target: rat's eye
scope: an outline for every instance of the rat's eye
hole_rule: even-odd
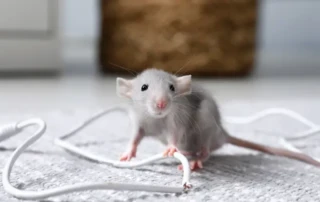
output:
[[[174,92],[175,90],[175,88],[172,84],[169,86],[170,90]]]
[[[148,85],[147,84],[144,84],[143,86],[142,84],[141,91],[144,91],[148,89]]]

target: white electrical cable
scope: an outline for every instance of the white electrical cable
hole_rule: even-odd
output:
[[[309,127],[309,129],[305,131],[299,133],[293,136],[284,138],[285,137],[277,137],[279,138],[279,142],[287,149],[295,152],[302,153],[304,153],[302,151],[295,147],[290,143],[289,144],[288,140],[297,140],[307,138],[316,135],[320,132],[320,126],[314,123],[296,112],[293,111],[288,109],[282,108],[271,108],[264,110],[255,114],[245,117],[234,117],[230,116],[226,117],[223,118],[224,121],[233,124],[249,124],[257,121],[267,117],[267,116],[274,115],[282,115],[287,116]],[[312,157],[316,160],[320,162],[320,158],[316,158]]]
[[[293,111],[288,109],[282,108],[271,108],[267,109],[247,117],[231,117],[233,116],[224,117],[223,120],[229,123],[236,124],[249,124],[259,120],[265,118],[270,115],[284,115],[296,120],[311,128],[307,131],[301,132],[296,135],[292,137],[287,137],[286,139],[291,140],[305,138],[312,136],[310,135],[314,135],[319,132],[320,132],[320,126],[312,122],[296,112]]]
[[[190,169],[188,161],[185,156],[178,152],[174,153],[174,157],[182,163],[184,169],[182,186],[173,187],[136,184],[107,183],[85,184],[79,184],[67,186],[41,191],[26,191],[15,188],[10,183],[10,174],[15,162],[22,153],[31,145],[43,135],[46,129],[46,125],[44,121],[40,119],[32,119],[8,125],[0,128],[0,142],[5,140],[21,132],[25,128],[36,124],[38,128],[34,135],[30,137],[13,152],[2,173],[2,180],[5,191],[17,198],[31,200],[37,200],[80,191],[110,189],[117,190],[140,191],[175,193],[186,191],[191,188],[190,179]],[[124,162],[114,161],[83,150],[69,143],[65,140],[76,134],[91,123],[104,115],[113,111],[119,111],[128,112],[128,108],[124,107],[115,107],[103,111],[91,117],[86,121],[68,133],[56,139],[55,144],[75,154],[100,163],[110,164],[111,165],[122,168],[131,168],[145,165],[163,158],[162,154],[159,154],[138,162]],[[290,139],[299,139],[308,137],[320,131],[320,126],[313,123],[297,113],[287,109],[279,108],[271,108],[247,117],[226,117],[222,120],[234,124],[249,124],[271,115],[281,114],[293,118],[310,127],[310,129]],[[280,138],[280,142],[288,149],[293,151],[302,152],[289,143],[284,138]]]
[[[4,168],[2,175],[2,181],[5,191],[17,198],[29,200],[37,200],[61,195],[74,192],[93,190],[116,190],[156,192],[171,193],[179,193],[187,191],[191,188],[190,179],[190,168],[189,163],[185,156],[177,152],[174,153],[173,157],[179,160],[183,166],[183,181],[181,186],[158,186],[146,184],[135,184],[113,183],[94,183],[78,184],[40,191],[27,191],[18,189],[11,185],[10,180],[10,175],[15,162],[22,153],[31,145],[43,135],[46,129],[46,125],[44,121],[40,119],[31,119],[29,120],[4,126],[0,128],[0,141],[7,139],[21,132],[25,128],[34,125],[39,126],[36,132],[14,151]],[[65,149],[76,154],[101,163],[105,163],[124,168],[131,168],[148,164],[155,161],[166,158],[161,154],[159,154],[139,162],[122,162],[114,161],[86,152],[71,144],[63,140],[74,135],[95,120],[110,112],[115,110],[126,111],[126,107],[115,107],[104,111],[92,117],[75,129],[55,140],[55,143]]]
[[[59,138],[55,139],[55,144],[73,153],[94,161],[101,163],[108,164],[121,168],[130,168],[137,167],[148,164],[163,159],[163,154],[159,154],[140,161],[133,162],[124,162],[112,160],[108,159],[81,149],[65,141],[67,139],[71,137],[94,121],[109,113],[113,111],[120,111],[128,113],[131,109],[124,106],[118,106],[120,107],[115,107],[104,110],[91,117],[77,127],[72,130]],[[188,161],[181,153],[175,153],[174,157],[181,161],[182,164],[185,169],[183,169],[183,186],[190,187],[190,169]],[[131,123],[134,121],[131,118]],[[130,116],[127,117],[132,118]]]

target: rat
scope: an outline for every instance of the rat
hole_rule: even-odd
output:
[[[117,78],[117,92],[118,96],[127,98],[131,101],[133,111],[129,114],[134,122],[131,137],[127,151],[120,158],[121,161],[129,161],[136,156],[137,148],[144,137],[154,137],[167,147],[163,153],[164,156],[171,156],[176,152],[180,152],[186,156],[189,161],[191,170],[203,168],[203,164],[209,157],[212,152],[220,148],[225,144],[229,144],[266,153],[290,158],[302,161],[318,167],[320,167],[320,163],[309,156],[304,154],[284,149],[267,146],[245,140],[231,136],[222,126],[220,113],[216,102],[211,94],[203,87],[192,82],[192,75],[177,76],[160,69],[154,68],[148,68],[132,79]],[[182,164],[177,167],[182,170]]]

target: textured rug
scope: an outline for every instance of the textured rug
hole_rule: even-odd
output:
[[[289,159],[267,155],[227,145],[211,157],[202,171],[192,173],[191,178],[194,187],[192,191],[186,194],[166,194],[139,192],[99,191],[90,191],[76,193],[50,198],[43,201],[73,201],[77,202],[86,201],[206,201],[260,201],[320,201],[320,169]],[[40,190],[78,183],[87,182],[136,182],[163,185],[180,185],[182,174],[177,168],[177,163],[173,158],[135,169],[119,169],[111,166],[94,163],[71,155],[53,144],[53,139],[69,130],[101,109],[95,108],[64,111],[48,111],[32,114],[14,112],[0,115],[0,124],[39,116],[48,122],[47,133],[19,159],[14,168],[11,177],[12,183],[17,187],[27,190]],[[101,119],[81,132],[69,141],[84,149],[101,154],[113,159],[118,159],[128,143],[128,122],[125,116],[115,113]],[[285,117],[272,117],[268,119],[255,124],[242,126],[225,125],[229,132],[235,136],[274,146],[279,146],[278,139],[270,134],[283,135],[293,134],[306,129],[303,125]],[[291,102],[289,106],[285,103],[256,103],[250,104],[242,103],[225,105],[221,108],[223,115],[247,115],[272,106],[286,107],[299,112],[315,122],[319,121],[320,107],[316,108],[317,102],[311,102],[306,105],[299,103]],[[15,137],[0,144],[0,165],[2,169],[11,152],[29,136],[34,129],[29,129]],[[141,159],[161,152],[165,147],[150,139],[145,139],[138,150],[137,159]],[[310,154],[320,156],[320,137],[313,137],[306,140],[293,142],[297,147]],[[0,192],[0,201],[20,201],[5,193],[1,183]]]

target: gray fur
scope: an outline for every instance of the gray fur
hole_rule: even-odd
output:
[[[151,136],[159,140],[166,145],[173,145],[182,153],[187,152],[189,159],[199,160],[198,154],[204,150],[209,153],[221,147],[226,143],[275,155],[283,156],[299,160],[320,167],[320,162],[307,155],[283,149],[275,148],[258,144],[230,136],[224,129],[221,124],[220,115],[216,102],[210,94],[202,87],[191,83],[191,76],[177,77],[164,71],[152,68],[144,71],[134,79],[129,81],[119,78],[118,83],[119,94],[124,95],[132,100],[136,124],[128,160],[133,155],[140,140],[145,136]],[[158,98],[165,98],[168,102],[168,107],[164,110],[157,110],[155,103]],[[141,91],[141,87],[144,83],[149,85],[148,91]],[[209,155],[200,157],[201,161],[206,161]],[[177,91],[172,92],[169,88],[173,84]]]
[[[175,145],[179,150],[194,154],[201,151],[204,147],[209,150],[219,149],[226,142],[225,134],[221,128],[219,111],[215,102],[211,95],[198,85],[192,84],[192,90],[190,94],[184,95],[178,95],[170,91],[168,87],[170,83],[176,85],[175,80],[175,76],[161,70],[155,69],[148,69],[136,77],[133,84],[132,103],[138,119],[138,123],[144,132],[144,136],[151,136],[159,140],[166,145],[175,140]],[[168,112],[165,117],[156,118],[149,114],[146,108],[152,97],[158,95],[170,97]],[[140,87],[144,84],[149,84],[149,90],[142,92]]]

